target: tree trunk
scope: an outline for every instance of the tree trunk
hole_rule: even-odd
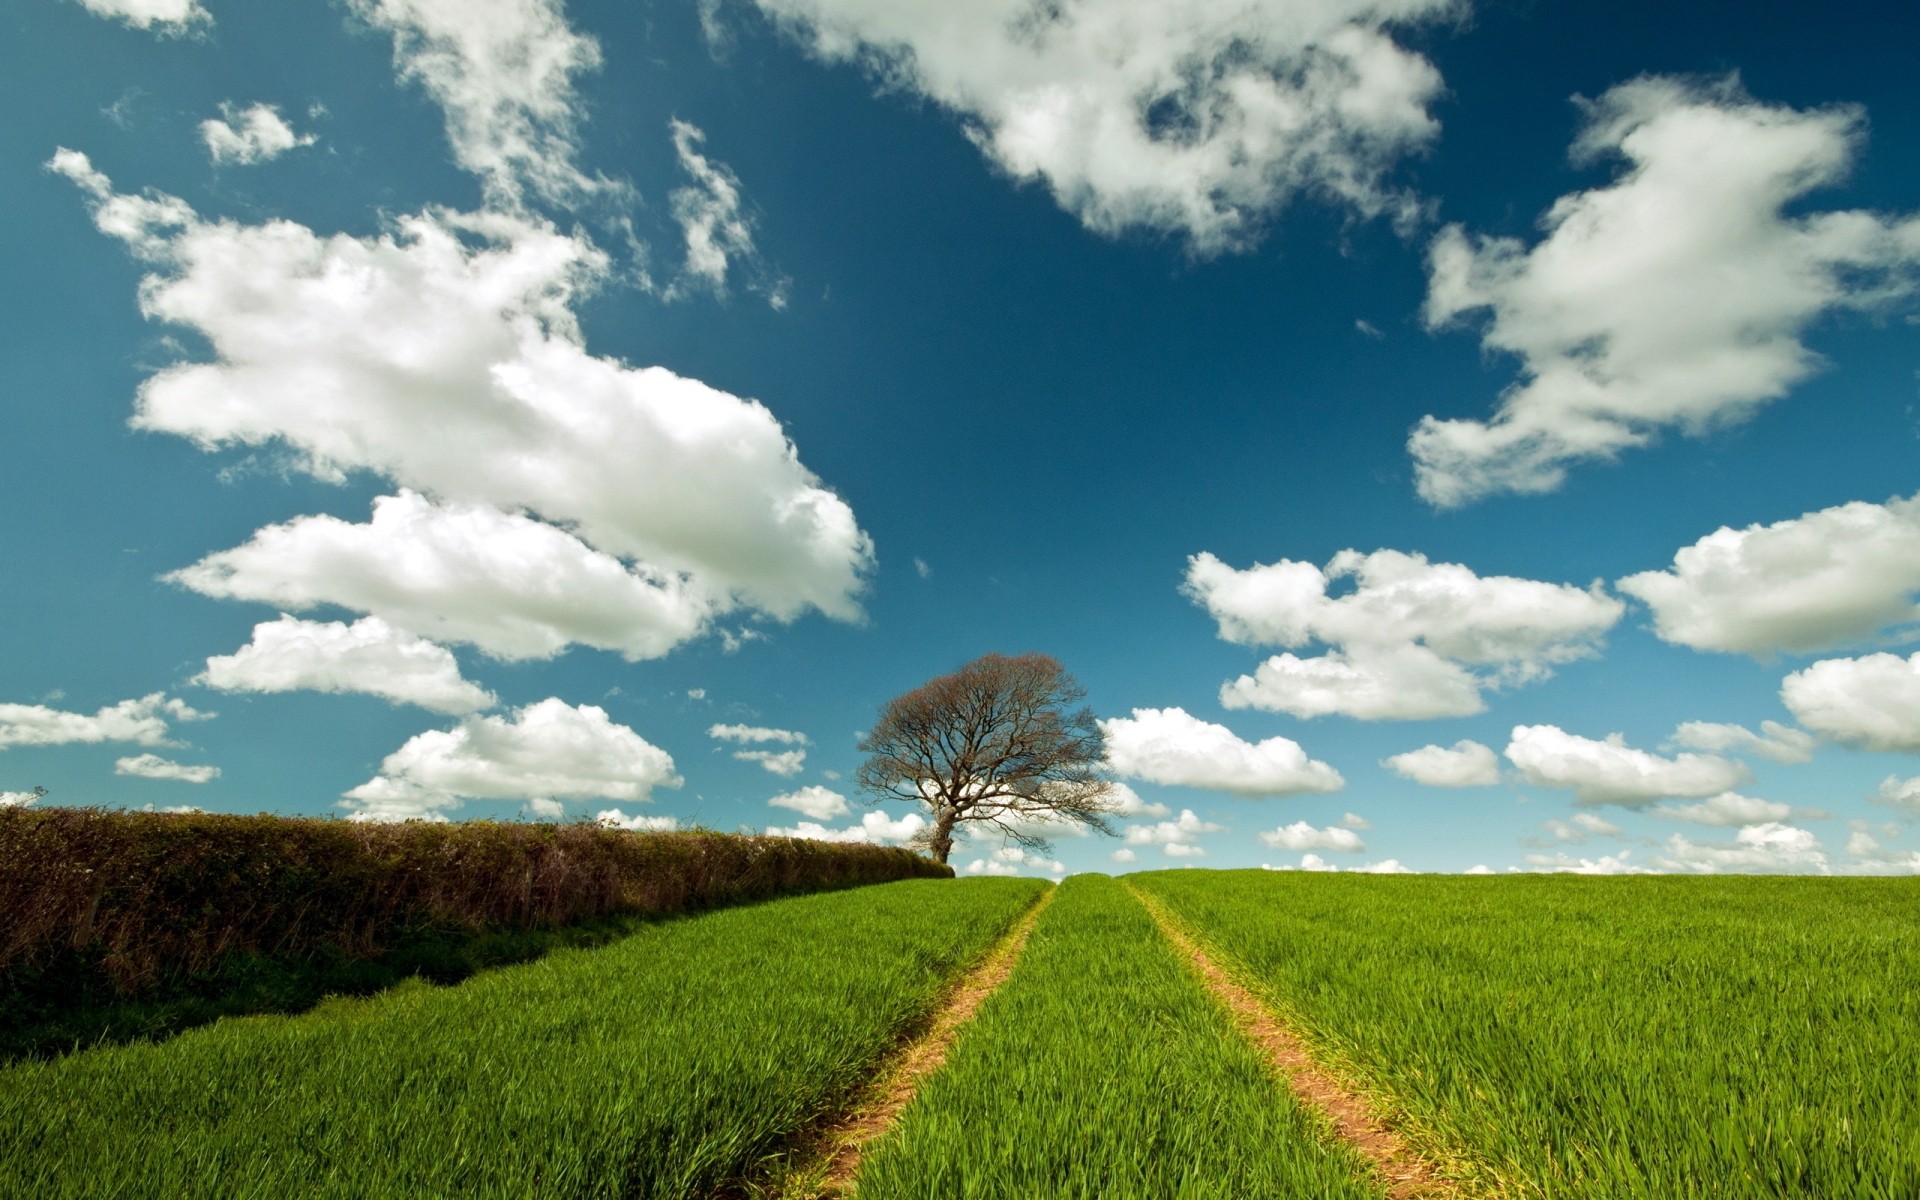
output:
[[[952,833],[957,814],[951,808],[945,808],[936,815],[934,827],[929,842],[929,847],[937,861],[943,864],[947,863],[954,841]]]

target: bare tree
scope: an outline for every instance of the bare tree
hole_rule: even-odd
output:
[[[858,748],[870,756],[858,771],[858,784],[879,800],[902,800],[924,806],[931,824],[916,838],[938,861],[947,862],[959,823],[979,822],[995,827],[1021,847],[1046,851],[1046,825],[1077,824],[1111,835],[1108,800],[1113,785],[1100,775],[1105,758],[1105,740],[1089,707],[1070,711],[1086,692],[1055,658],[1032,652],[1016,656],[989,654],[889,701]]]

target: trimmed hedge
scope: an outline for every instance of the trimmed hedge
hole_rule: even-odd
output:
[[[0,809],[0,993],[80,966],[121,997],[139,996],[207,972],[230,957],[372,959],[420,931],[469,933],[506,929],[553,929],[601,918],[671,914],[782,895],[917,877],[952,877],[952,869],[903,849],[711,832],[634,833],[585,824],[465,823],[362,824],[338,820],[208,814],[161,814],[78,808]]]

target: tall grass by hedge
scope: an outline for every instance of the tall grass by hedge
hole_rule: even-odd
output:
[[[31,977],[83,967],[123,999],[163,988],[168,980],[204,974],[228,956],[374,958],[407,933],[553,928],[621,915],[662,915],[788,894],[918,877],[951,877],[951,869],[902,849],[710,832],[635,833],[592,826],[486,822],[387,825],[269,816],[141,813],[82,808],[0,809],[0,990],[15,990]]]

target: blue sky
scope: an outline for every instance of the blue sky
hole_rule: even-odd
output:
[[[1086,686],[1125,786],[1123,840],[1065,837],[1041,860],[977,839],[955,854],[962,869],[1039,873],[1174,865],[1809,872],[1920,871],[1919,473],[1920,94],[1911,84],[1912,6],[1449,3],[1433,0],[903,5],[872,0],[722,0],[629,5],[389,0],[251,8],[199,0],[37,0],[8,8],[1,133],[10,519],[0,526],[0,796],[29,802],[350,816],[585,817],[901,839],[910,814],[859,805],[854,741],[887,698],[987,651],[1054,653]]]

